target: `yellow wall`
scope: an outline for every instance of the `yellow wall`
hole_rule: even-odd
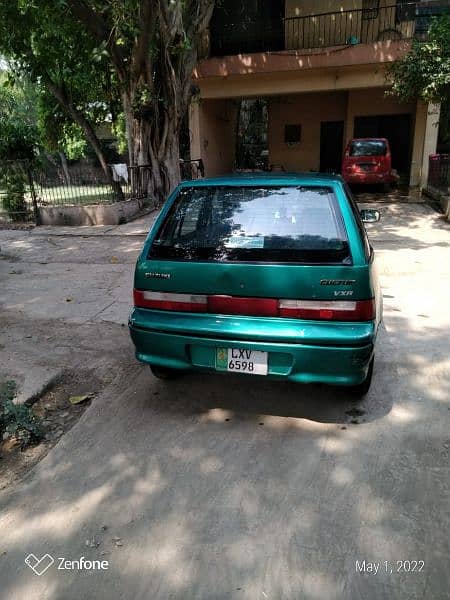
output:
[[[410,186],[424,185],[429,152],[435,151],[437,130],[435,126],[436,116],[423,102],[400,103],[393,97],[386,97],[383,87],[335,92],[294,94],[268,97],[268,132],[269,164],[282,165],[286,170],[299,171],[320,170],[320,122],[344,120],[344,132],[343,147],[353,136],[354,117],[363,116],[412,113],[413,141]],[[192,159],[203,158],[207,176],[217,176],[231,172],[234,168],[237,109],[237,100],[227,99],[202,100],[191,106],[190,117],[191,145],[191,155]],[[301,142],[290,147],[284,141],[284,128],[286,124],[298,124],[302,125]],[[431,131],[427,136],[426,130]]]
[[[369,86],[383,86],[385,82],[384,70],[376,65],[365,65],[361,66],[345,67],[333,69],[307,69],[303,71],[276,72],[270,73],[259,73],[243,76],[213,77],[198,80],[202,98],[207,99],[229,97],[227,98],[255,97],[307,92],[332,91],[365,88]]]
[[[205,100],[191,106],[190,117],[191,149],[191,159],[203,158],[205,166],[206,176],[216,176],[229,173],[233,170],[235,155],[235,141],[237,110],[237,102],[229,99],[222,99],[218,100]]]
[[[269,163],[283,166],[287,171],[300,171],[319,170],[320,162],[320,121],[332,121],[345,120],[347,103],[347,92],[337,92],[324,94],[316,93],[282,97],[270,99],[269,108],[269,127],[268,131],[269,153]],[[290,147],[284,142],[284,128],[286,124],[300,124],[302,128],[301,135],[301,142]]]
[[[402,114],[411,113],[414,117],[416,110],[416,106],[415,102],[400,102],[392,96],[386,96],[384,88],[368,88],[370,89],[352,90],[349,93],[345,129],[345,138],[347,143],[353,136],[354,118],[360,116],[383,115]]]

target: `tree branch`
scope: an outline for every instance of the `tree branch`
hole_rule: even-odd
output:
[[[138,76],[142,71],[148,71],[147,64],[149,60],[150,49],[149,47],[150,41],[154,36],[156,28],[156,18],[153,0],[142,0],[140,7],[140,17],[139,21],[140,25],[140,32],[135,41],[132,53],[132,65],[131,69],[134,77]]]
[[[126,67],[124,57],[119,47],[117,46],[115,37],[105,21],[100,15],[82,0],[67,0],[69,6],[73,14],[85,28],[99,43],[103,43],[109,48],[111,55],[119,80],[123,84],[126,80]]]

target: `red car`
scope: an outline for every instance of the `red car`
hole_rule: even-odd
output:
[[[342,175],[345,181],[350,184],[379,184],[387,186],[398,182],[399,177],[395,169],[392,169],[391,154],[389,143],[386,138],[355,138],[350,141],[346,148],[342,164]]]

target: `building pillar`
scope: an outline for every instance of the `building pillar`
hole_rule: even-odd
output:
[[[440,109],[440,105],[428,104],[418,99],[417,104],[414,131],[413,147],[410,178],[410,187],[417,187],[422,188],[426,186],[428,177],[429,155],[436,152]]]
[[[439,126],[440,108],[440,104],[429,104],[428,107],[425,134],[423,155],[422,168],[421,187],[425,187],[427,185],[429,166],[429,155],[436,153]]]
[[[194,160],[202,158],[201,146],[200,123],[200,107],[198,102],[191,102],[189,109],[189,121],[190,143],[190,156],[192,160]]]
[[[344,146],[343,151],[347,144],[354,136],[354,118],[352,102],[352,92],[350,89],[347,93],[347,99],[346,116],[344,130]]]

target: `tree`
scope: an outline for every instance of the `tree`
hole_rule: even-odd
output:
[[[109,181],[120,198],[122,194],[119,184],[114,182],[99,140],[95,131],[95,122],[90,119],[89,109],[95,101],[107,101],[111,93],[118,97],[117,88],[110,84],[110,72],[106,55],[71,15],[63,1],[39,0],[28,2],[21,0],[3,0],[0,4],[0,50],[10,61],[10,65],[13,72],[26,75],[37,85],[45,88],[57,101],[71,121],[79,127],[92,147]]]
[[[17,80],[14,85],[7,77],[4,72],[0,77],[0,160],[30,159],[33,155],[38,143],[38,135],[36,123],[36,93],[26,80]]]
[[[34,115],[35,97],[32,87],[25,81],[17,81],[14,86],[5,76],[1,74],[0,79],[0,184],[2,190],[1,198],[3,207],[13,220],[21,220],[27,212],[27,208],[25,200],[26,171],[20,161],[33,158],[38,142],[38,134]]]
[[[72,13],[93,41],[107,52],[120,88],[127,131],[130,165],[151,165],[150,191],[156,199],[161,200],[179,182],[179,135],[181,123],[187,111],[191,95],[191,75],[197,60],[197,44],[212,15],[215,0],[112,0],[105,2],[94,0],[65,0]]]
[[[408,100],[419,98],[429,103],[442,103],[441,120],[441,137],[449,137],[450,71],[450,15],[444,15],[432,21],[426,41],[414,40],[409,52],[393,63],[389,68],[387,73],[388,81],[392,86],[390,92],[403,100]]]

